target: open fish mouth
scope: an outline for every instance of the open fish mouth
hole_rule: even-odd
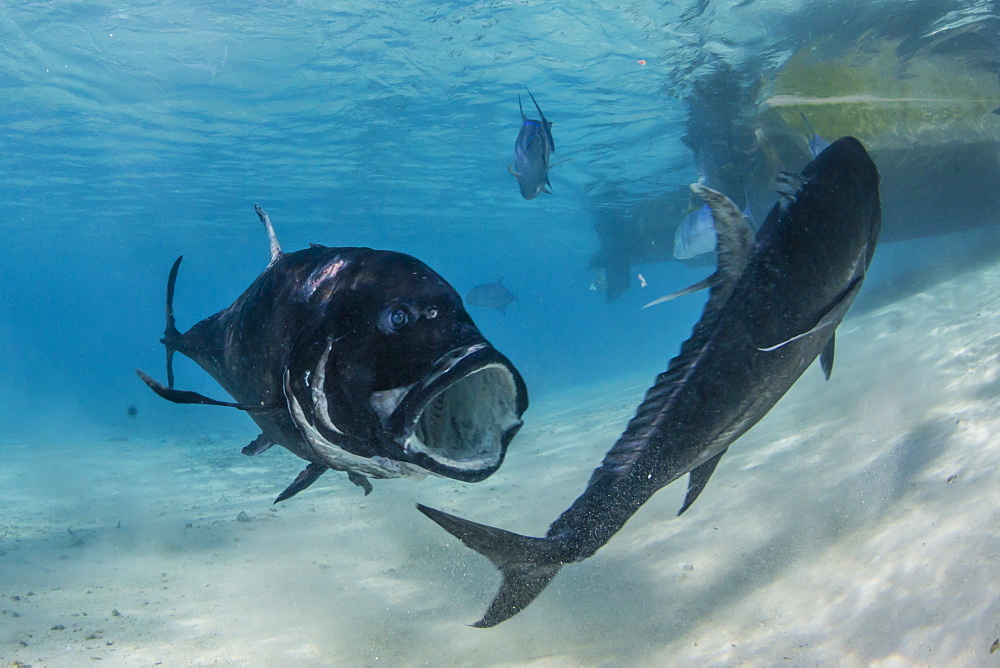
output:
[[[526,387],[520,375],[507,358],[484,342],[451,351],[438,360],[428,377],[409,388],[389,419],[395,442],[403,450],[402,459],[435,474],[467,482],[477,482],[494,473],[502,463],[509,443],[523,424],[521,417],[528,404]]]

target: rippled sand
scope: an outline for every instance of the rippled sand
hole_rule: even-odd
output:
[[[370,497],[334,473],[279,507],[270,502],[294,477],[302,463],[278,448],[251,459],[238,452],[257,432],[209,435],[200,442],[11,443],[0,446],[0,650],[5,665],[307,665],[778,665],[995,665],[989,649],[1000,633],[1000,269],[992,266],[943,283],[878,310],[854,314],[840,327],[835,371],[829,383],[812,367],[769,416],[732,448],[694,508],[676,519],[684,484],[663,489],[596,557],[566,568],[528,610],[491,631],[472,629],[494,592],[499,578],[488,562],[457,543],[413,508],[418,501],[503,528],[538,535],[577,495],[630,416],[652,377],[616,381],[535,402],[502,470],[478,486],[439,480],[377,482]]]

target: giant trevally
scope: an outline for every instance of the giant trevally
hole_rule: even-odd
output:
[[[520,94],[518,98],[522,124],[514,146],[515,159],[508,167],[508,171],[518,181],[521,195],[528,200],[534,199],[541,191],[551,195],[551,185],[548,178],[550,156],[555,150],[551,129],[553,124],[546,119],[537,102],[529,90],[528,92],[540,116],[538,120],[528,118],[524,115]]]
[[[173,402],[230,406],[247,412],[262,432],[243,452],[253,456],[278,443],[310,464],[276,500],[281,501],[306,488],[327,470],[343,471],[367,493],[371,488],[367,478],[420,477],[428,473],[469,482],[481,481],[497,470],[529,404],[525,385],[516,368],[483,337],[464,308],[459,294],[440,276],[412,255],[366,248],[333,248],[316,245],[291,253],[282,252],[266,212],[256,207],[271,242],[271,261],[264,271],[231,306],[197,323],[183,335],[175,326],[173,298],[180,258],[173,265],[168,278],[166,312],[167,388],[140,371],[139,375],[159,395]],[[188,356],[208,372],[237,401],[225,402],[173,388],[172,356],[176,351]]]
[[[659,375],[621,437],[593,473],[585,491],[550,527],[544,538],[530,537],[479,524],[422,505],[417,508],[468,546],[488,557],[504,576],[501,588],[477,627],[494,626],[523,610],[547,585],[564,564],[585,560],[603,546],[658,489],[690,473],[683,512],[697,499],[728,447],[765,415],[818,355],[827,378],[833,365],[835,331],[861,287],[874,252],[881,224],[878,171],[863,146],[853,137],[839,139],[809,163],[800,175],[785,178],[786,191],[755,235],[734,204],[724,196],[696,183],[692,187],[713,209],[718,237],[718,266],[702,317],[665,372]]]
[[[475,306],[485,308],[495,308],[505,315],[505,308],[512,302],[517,301],[517,297],[503,284],[503,276],[495,282],[477,285],[470,289],[465,298],[466,303]]]

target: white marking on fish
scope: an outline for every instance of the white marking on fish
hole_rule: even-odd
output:
[[[338,260],[322,266],[313,271],[307,279],[301,289],[303,296],[307,299],[312,296],[321,285],[329,280],[334,279],[337,275],[348,263],[344,260]]]
[[[322,424],[338,434],[345,434],[333,423],[328,411],[328,400],[324,389],[325,381],[325,370],[332,347],[332,341],[328,338],[328,344],[324,352],[319,359],[314,373],[314,383],[308,384],[309,372],[305,374],[307,384],[310,389],[313,403],[313,414],[320,420]]]

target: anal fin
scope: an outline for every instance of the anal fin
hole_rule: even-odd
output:
[[[685,512],[695,501],[704,489],[719,463],[719,462],[727,450],[723,451],[700,465],[690,472],[688,490],[683,504],[677,514],[679,516]]]
[[[241,450],[242,454],[250,456],[257,455],[265,451],[275,444],[269,439],[262,434],[261,434]]]
[[[275,499],[274,505],[291,497],[307,488],[317,480],[329,468],[324,465],[314,463],[310,463],[282,493]]]

